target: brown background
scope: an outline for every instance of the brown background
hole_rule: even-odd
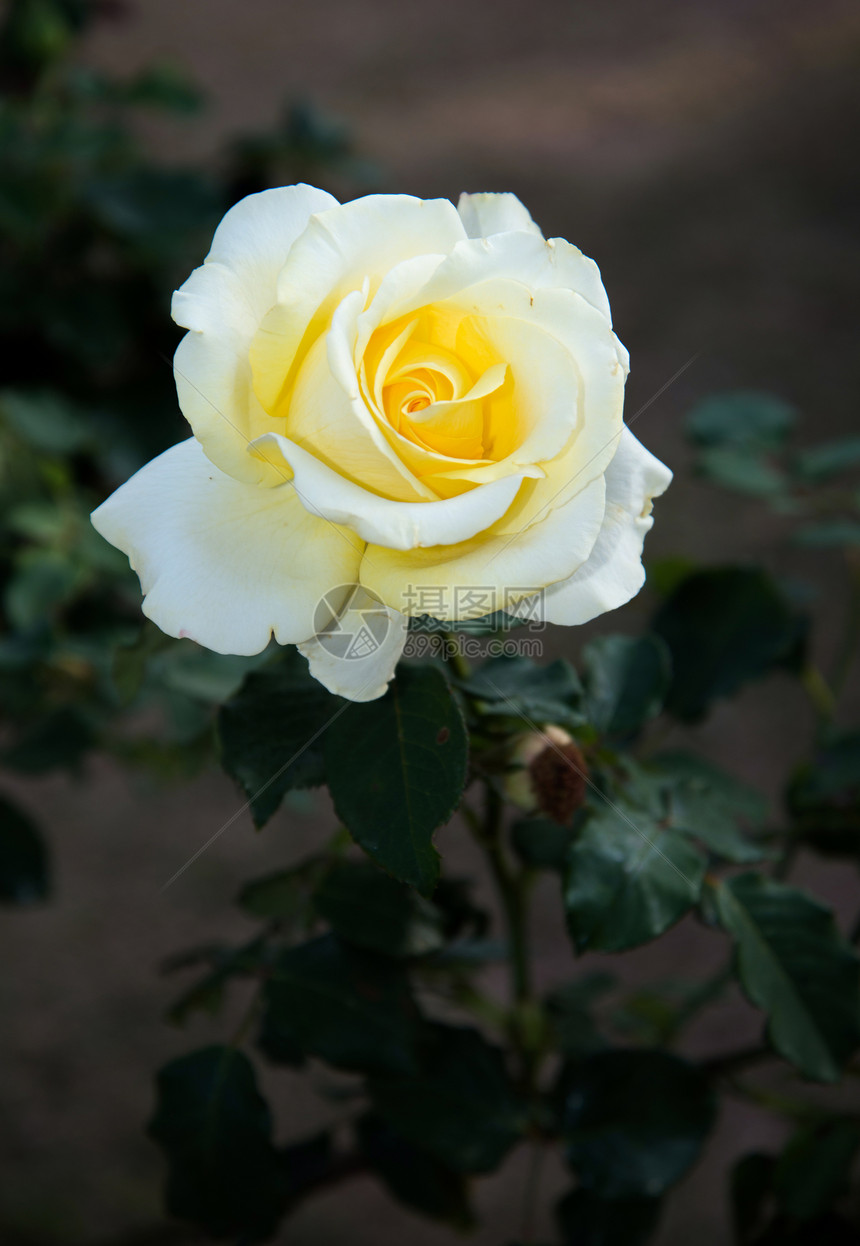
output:
[[[211,96],[203,119],[148,125],[145,141],[176,160],[212,160],[225,138],[271,126],[285,99],[304,97],[349,122],[361,154],[380,168],[377,189],[456,197],[462,189],[515,190],[547,233],[567,236],[600,262],[619,332],[633,355],[627,409],[642,440],[676,470],[676,482],[659,507],[649,555],[681,554],[705,561],[764,559],[777,570],[820,575],[822,648],[827,651],[844,592],[834,566],[774,550],[781,523],[692,479],[680,424],[693,399],[718,387],[766,387],[800,404],[807,441],[849,428],[856,413],[858,232],[857,71],[860,60],[860,11],[855,3],[778,0],[617,0],[601,5],[558,0],[439,0],[423,6],[402,0],[147,0],[95,32],[84,51],[87,61],[123,73],[166,57],[186,67]],[[173,1032],[160,1017],[174,989],[155,974],[160,958],[181,946],[244,934],[249,927],[229,908],[239,882],[307,852],[328,825],[321,801],[315,815],[282,812],[260,837],[241,818],[165,893],[163,883],[240,806],[236,793],[220,775],[164,791],[95,762],[82,782],[20,783],[21,794],[52,828],[57,897],[44,911],[0,915],[8,969],[0,979],[0,1011],[6,1020],[0,1053],[0,1239],[16,1246],[88,1246],[194,1240],[160,1221],[158,1157],[139,1128],[151,1109],[151,1069],[168,1056],[230,1033],[230,1018]],[[691,742],[775,795],[784,768],[807,749],[809,716],[799,691],[774,678],[717,711]],[[730,1104],[704,1161],[670,1202],[658,1246],[717,1246],[730,1240],[721,1179],[727,1157],[780,1138],[771,1121]],[[280,1235],[290,1245],[440,1246],[452,1236],[397,1209],[368,1181],[308,1204]],[[628,979],[705,971],[724,947],[720,938],[687,922],[658,944],[621,959]],[[525,1158],[516,1154],[500,1175],[477,1188],[477,1207],[486,1218],[477,1246],[497,1246],[518,1232]],[[327,1081],[321,1069],[308,1078],[268,1076],[285,1140],[336,1114],[308,1088]],[[737,999],[707,1012],[691,1031],[685,1050],[704,1054],[756,1038],[760,1020]],[[576,973],[549,885],[535,923],[546,984]],[[793,877],[827,895],[847,915],[856,907],[853,876],[803,858]],[[455,869],[476,869],[463,831],[455,823],[438,837],[445,856]],[[641,621],[648,603],[642,599],[595,629],[630,630]],[[555,630],[546,651],[576,656],[584,633]],[[543,1181],[546,1195],[563,1187],[562,1174],[550,1166]],[[652,403],[656,391],[695,355],[695,361]],[[582,970],[606,963],[591,955]]]

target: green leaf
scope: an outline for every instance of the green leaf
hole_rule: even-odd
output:
[[[660,1203],[657,1199],[642,1197],[606,1200],[585,1189],[577,1189],[566,1195],[557,1208],[557,1215],[563,1246],[646,1246],[657,1226],[660,1214]]]
[[[443,916],[435,906],[408,887],[387,875],[370,863],[342,862],[329,869],[322,877],[314,893],[313,902],[319,915],[329,922],[335,934],[348,942],[385,956],[405,958],[424,955],[441,947],[445,941]]]
[[[29,905],[43,901],[49,893],[49,881],[47,855],[43,840],[34,822],[19,807],[0,796],[0,903],[19,906]]]
[[[330,725],[325,738],[326,770],[335,809],[357,843],[387,871],[426,894],[431,893],[439,875],[439,857],[432,843],[433,832],[450,818],[459,803],[466,779],[468,744],[462,714],[442,672],[433,666],[402,666],[384,697],[366,704],[352,704]]]
[[[470,1230],[475,1223],[468,1199],[468,1190],[464,1175],[455,1171],[427,1152],[415,1146],[393,1130],[380,1118],[371,1113],[360,1118],[357,1127],[359,1147],[370,1166],[394,1198],[424,1215],[451,1225],[462,1231]]]
[[[700,571],[685,578],[659,611],[652,625],[671,650],[673,674],[666,704],[668,710],[683,721],[695,721],[704,716],[713,700],[733,694],[745,683],[763,676],[776,667],[785,664],[795,654],[802,635],[801,624],[764,571],[737,567],[726,567]]]
[[[811,847],[822,853],[855,855],[860,851],[860,730],[835,734],[819,749],[812,761],[799,768],[787,789],[787,803],[795,824],[795,829]]]
[[[561,658],[542,667],[528,657],[502,657],[489,660],[461,686],[468,695],[485,703],[482,713],[515,718],[522,717],[527,725],[555,724],[568,728],[581,726],[585,719],[577,707],[582,694],[582,685],[573,667]]]
[[[860,1146],[860,1120],[841,1118],[806,1127],[800,1130],[789,1143],[777,1163],[774,1176],[774,1188],[779,1205],[786,1214],[799,1221],[808,1221],[826,1213],[848,1188],[855,1156]]]
[[[503,610],[498,610],[482,617],[452,622],[443,621],[428,615],[411,616],[409,620],[409,631],[439,636],[464,634],[469,636],[482,637],[518,630],[528,625],[529,621],[510,614]]]
[[[229,775],[238,783],[250,802],[255,825],[262,827],[275,812],[287,791],[321,785],[325,782],[324,737],[339,711],[343,713],[348,703],[332,695],[310,675],[306,662],[295,649],[289,648],[278,661],[249,675],[236,695],[223,706],[218,719],[222,764]]]
[[[269,1109],[259,1092],[252,1066],[245,1055],[237,1050],[221,1046],[212,1046],[176,1059],[160,1070],[157,1079],[158,1096],[155,1114],[149,1126],[149,1134],[163,1150],[168,1161],[167,1208],[171,1215],[190,1221],[214,1237],[238,1237],[249,1243],[266,1240],[274,1231],[287,1205],[289,1185],[272,1137],[272,1121]]]
[[[409,990],[408,980],[402,969],[390,961],[345,945],[329,934],[280,953],[264,988],[265,1033],[292,1048],[318,1057],[340,1068],[362,1071],[413,1073],[417,1066],[417,1050],[423,1025]]]
[[[793,466],[796,472],[805,480],[816,483],[857,467],[860,463],[860,435],[822,443],[799,453],[794,457]]]
[[[5,608],[13,627],[24,630],[40,625],[70,602],[81,584],[80,569],[64,554],[56,550],[28,549],[17,560],[14,572],[7,585],[4,596]]]
[[[703,446],[734,444],[738,446],[780,448],[797,420],[797,409],[769,393],[751,391],[734,391],[712,396],[698,403],[688,416],[687,427],[692,441]]]
[[[570,852],[563,893],[568,929],[578,951],[593,950],[618,951],[639,945],[657,936],[680,919],[698,901],[706,863],[687,837],[672,829],[665,829],[645,811],[629,806],[614,805],[592,811]]]
[[[606,1047],[606,1041],[599,1031],[591,1014],[593,1006],[601,996],[613,990],[617,984],[612,974],[595,971],[562,986],[548,996],[546,1002],[547,1011],[553,1023],[559,1049],[565,1056],[578,1058]]]
[[[769,462],[763,453],[747,445],[718,445],[702,450],[697,465],[698,469],[707,479],[724,488],[759,498],[772,498],[786,493],[789,484],[786,476]]]
[[[574,835],[571,828],[542,817],[518,819],[511,828],[511,839],[513,848],[522,862],[530,868],[552,870],[559,872],[564,870]]]
[[[601,1198],[618,1199],[659,1196],[682,1177],[696,1159],[715,1120],[715,1100],[706,1075],[679,1058],[657,1050],[615,1050],[595,1053],[566,1070],[562,1078],[563,1108],[563,1131],[568,1157],[584,1189]]]
[[[768,1014],[770,1040],[777,1051],[809,1077],[834,1082],[860,1040],[860,1012],[859,1008],[860,964],[852,948],[839,933],[830,911],[816,900],[802,892],[758,874],[748,873],[721,882],[716,893],[720,921],[736,943],[739,977],[750,1000]]]
[[[671,673],[671,659],[666,645],[659,637],[647,635],[635,638],[613,635],[598,638],[588,644],[583,651],[585,698],[583,709],[589,721],[600,733],[615,736],[628,736],[638,731],[647,720],[660,712],[669,684]]]
[[[312,912],[311,892],[327,867],[324,858],[314,856],[288,869],[251,880],[242,886],[236,902],[249,916],[265,921],[274,920],[289,924],[306,922]]]
[[[36,450],[55,456],[69,455],[86,448],[93,438],[92,427],[81,409],[55,390],[48,389],[26,390],[7,390],[0,391],[0,419],[20,437]]]
[[[793,539],[796,545],[806,548],[856,547],[860,545],[860,521],[849,519],[842,519],[821,522],[804,526],[795,533]]]
[[[475,1029],[433,1026],[432,1039],[417,1077],[370,1078],[369,1089],[376,1109],[396,1132],[458,1171],[468,1173],[493,1172],[524,1131],[524,1111],[508,1079],[502,1052],[487,1042]]]
[[[699,840],[714,854],[731,862],[741,864],[759,861],[766,855],[762,848],[744,834],[746,829],[757,830],[763,826],[767,812],[767,801],[761,793],[695,754],[679,751],[662,753],[651,760],[658,774],[666,777],[666,815],[672,827]]]

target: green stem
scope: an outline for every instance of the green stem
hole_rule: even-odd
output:
[[[442,655],[458,679],[465,681],[471,676],[471,670],[469,664],[460,651],[456,641],[456,635],[444,631],[441,635],[442,647]]]
[[[479,840],[487,858],[502,903],[508,935],[511,966],[511,1002],[515,1007],[529,1001],[531,993],[527,935],[526,898],[527,889],[524,872],[515,873],[505,855],[501,840],[503,805],[502,799],[491,783],[487,783],[486,788],[484,817],[480,827]]]

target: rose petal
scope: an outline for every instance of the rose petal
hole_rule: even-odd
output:
[[[577,625],[624,604],[637,594],[646,578],[641,558],[645,535],[652,526],[651,501],[666,490],[673,476],[669,469],[645,449],[625,426],[616,453],[606,472],[606,512],[602,528],[588,560],[569,578],[546,589],[542,599],[523,603],[512,611],[525,617],[568,625]]]
[[[267,411],[273,413],[292,380],[290,361],[300,364],[302,345],[306,350],[325,328],[332,313],[345,296],[369,278],[374,293],[387,273],[402,261],[429,254],[446,254],[466,235],[455,208],[448,200],[423,200],[403,195],[371,195],[314,215],[293,248],[278,280],[278,301],[265,318],[251,351],[256,392]]]
[[[458,203],[458,211],[469,238],[485,238],[495,234],[513,231],[526,231],[542,238],[542,233],[521,201],[512,193],[482,193],[470,194],[463,192]]]
[[[249,349],[261,319],[276,299],[277,278],[293,242],[303,232],[312,213],[338,204],[327,192],[304,185],[269,190],[249,196],[230,209],[216,231],[208,257],[173,296],[172,313],[175,322],[191,331],[182,339],[175,354],[174,369],[180,408],[212,461],[225,472],[249,483],[280,484],[282,477],[246,453],[247,441],[274,426],[252,389]]]
[[[278,452],[294,474],[296,492],[310,513],[323,516],[337,525],[348,525],[364,539],[393,550],[413,550],[423,546],[436,546],[462,542],[492,526],[511,507],[524,480],[538,475],[540,468],[527,469],[448,499],[431,502],[403,503],[380,497],[346,479],[304,448],[277,434],[267,434],[252,445],[252,450],[266,454],[271,458]]]
[[[380,295],[386,294],[386,317],[393,318],[410,313],[415,307],[456,297],[483,281],[508,279],[519,281],[531,292],[542,289],[566,289],[579,294],[611,324],[609,304],[597,264],[564,239],[545,239],[528,233],[516,232],[469,240],[456,244],[442,263],[438,264],[425,284],[411,296],[403,282],[404,297],[396,300],[394,287],[388,292],[380,288]]]
[[[542,523],[523,526],[523,515],[528,516],[533,505],[527,494],[543,482],[525,481],[517,498],[500,521],[471,540],[452,545],[403,552],[369,543],[361,566],[360,581],[390,607],[408,614],[427,614],[444,619],[476,618],[500,608],[510,608],[513,601],[526,597],[549,584],[569,577],[589,556],[600,531],[604,513],[605,485],[599,475],[561,506],[548,512]],[[466,593],[480,594],[468,604]]]
[[[329,691],[357,702],[366,702],[382,696],[394,673],[408,634],[408,620],[398,612],[386,608],[358,585],[340,615],[328,630],[297,646],[308,660],[311,672]]]
[[[367,407],[361,393],[352,357],[357,315],[364,304],[363,291],[353,291],[337,308],[328,334],[319,338],[307,355],[299,372],[291,399],[285,431],[289,439],[365,488],[404,502],[436,499],[434,492],[420,481],[394,452]],[[254,445],[265,446],[267,442],[262,441]]]
[[[215,652],[248,655],[264,650],[272,635],[282,644],[304,640],[315,634],[314,612],[321,597],[334,586],[356,581],[363,544],[356,535],[306,512],[291,485],[269,490],[242,484],[214,467],[193,437],[171,448],[140,470],[93,513],[92,521],[99,533],[128,555],[146,596],[142,610],[168,635],[190,638]]]

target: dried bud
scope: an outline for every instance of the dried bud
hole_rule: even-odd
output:
[[[548,726],[543,731],[529,733],[515,740],[510,756],[511,769],[505,780],[504,787],[507,798],[527,812],[539,812],[563,826],[567,824],[575,811],[584,803],[587,787],[588,769],[584,758],[573,737],[557,726]]]

